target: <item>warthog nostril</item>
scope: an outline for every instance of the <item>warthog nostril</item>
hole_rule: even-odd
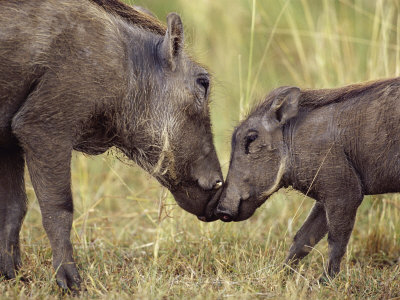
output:
[[[217,180],[215,183],[213,188],[216,190],[222,187],[223,184],[221,180]]]
[[[225,208],[220,206],[218,206],[215,212],[217,217],[221,220],[225,222],[229,222],[233,220],[233,216],[231,212]]]
[[[231,221],[231,217],[227,215],[223,215],[222,214],[221,219],[226,222],[230,222]]]

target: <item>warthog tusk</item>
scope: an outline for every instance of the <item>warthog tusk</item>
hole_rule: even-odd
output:
[[[222,181],[217,181],[214,186],[215,191],[216,190],[222,187],[223,184]]]
[[[278,172],[276,176],[274,184],[266,191],[265,191],[262,193],[260,198],[262,199],[266,199],[268,197],[278,189],[279,185],[285,171],[287,157],[285,157],[281,160]]]

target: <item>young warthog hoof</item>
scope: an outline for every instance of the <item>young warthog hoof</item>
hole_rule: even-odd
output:
[[[65,292],[70,292],[74,293],[79,291],[81,286],[81,279],[76,267],[74,263],[72,262],[70,263],[66,263],[60,266],[57,270],[56,280],[59,287]]]

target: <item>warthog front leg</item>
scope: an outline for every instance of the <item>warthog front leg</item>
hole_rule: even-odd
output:
[[[70,240],[70,234],[73,218],[73,206],[70,185],[70,165],[71,151],[63,149],[61,144],[60,147],[51,147],[56,151],[43,155],[43,151],[26,149],[26,160],[33,186],[39,202],[42,215],[42,222],[50,241],[53,253],[53,265],[57,273],[56,278],[58,285],[64,289],[79,289],[81,281],[73,258],[73,249]]]
[[[340,266],[341,260],[345,254],[347,245],[354,226],[357,208],[361,202],[362,198],[355,201],[349,200],[351,201],[333,200],[327,201],[325,206],[328,224],[329,259],[326,273],[321,277],[321,281],[325,281],[327,276],[327,275],[333,279],[340,270]]]
[[[73,218],[73,207],[70,180],[70,167],[72,147],[70,135],[67,130],[68,126],[62,123],[68,121],[62,119],[54,112],[45,114],[37,112],[33,109],[45,109],[37,104],[30,107],[27,99],[26,107],[20,111],[13,121],[13,132],[17,137],[24,151],[26,162],[34,189],[39,202],[42,215],[42,223],[50,241],[53,253],[53,265],[56,271],[56,279],[59,286],[65,290],[79,288],[80,284],[80,278],[73,257],[73,249],[70,240],[70,234]],[[43,114],[49,118],[42,120],[37,118]],[[47,116],[58,116],[52,119]]]
[[[23,219],[26,213],[26,198],[24,182],[24,160],[21,148],[15,147],[4,149],[0,149],[0,276],[10,279],[15,277],[15,271],[21,266],[19,239],[19,235]]]
[[[293,266],[295,265],[310,252],[315,245],[324,237],[328,230],[326,216],[324,207],[322,203],[317,202],[311,210],[309,215],[306,220],[302,226],[295,235],[294,240],[290,248],[289,253],[287,257],[285,262]]]

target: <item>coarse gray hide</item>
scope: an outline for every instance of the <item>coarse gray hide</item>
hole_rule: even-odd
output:
[[[353,226],[357,209],[365,195],[400,192],[400,78],[384,80],[352,85],[336,89],[314,90],[301,90],[296,87],[281,87],[271,92],[263,103],[255,107],[248,117],[235,130],[232,137],[232,149],[230,165],[225,186],[215,213],[224,221],[242,221],[252,216],[256,209],[266,201],[270,195],[282,187],[290,186],[315,199],[316,203],[309,216],[296,235],[286,262],[295,262],[304,257],[321,238],[327,234],[330,248],[328,271],[326,275],[333,276],[338,272]]]

